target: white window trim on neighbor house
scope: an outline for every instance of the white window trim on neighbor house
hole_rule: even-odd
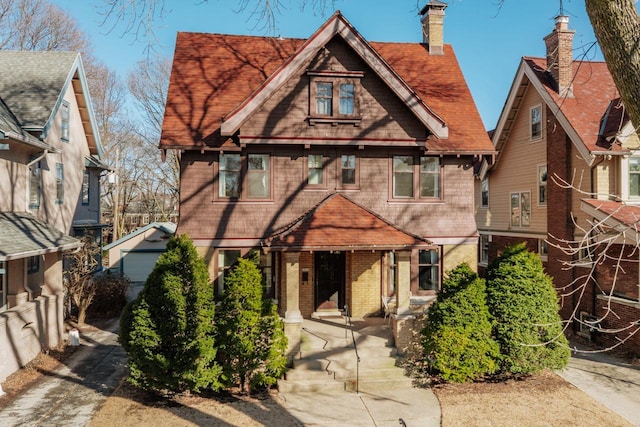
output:
[[[621,199],[636,204],[640,204],[640,194],[636,196],[631,195],[630,187],[631,181],[630,176],[631,172],[630,163],[631,159],[637,159],[640,163],[640,151],[634,151],[631,156],[627,157],[622,157],[621,162]]]
[[[479,265],[484,266],[488,266],[489,254],[489,244],[492,239],[491,235],[485,234],[480,234],[479,251],[480,251],[479,258]]]
[[[538,141],[542,139],[543,127],[542,125],[544,121],[543,118],[543,113],[542,104],[538,104],[530,108],[529,121],[529,137],[530,141]],[[539,110],[539,121],[534,122],[534,111]],[[534,125],[539,124],[539,129],[534,130]]]
[[[490,203],[489,190],[489,179],[490,178],[486,177],[481,181],[481,194],[480,207],[483,208],[489,208]]]
[[[523,191],[519,192],[510,192],[509,197],[509,222],[511,227],[529,227],[531,223],[531,198],[530,191]],[[517,195],[518,199],[518,213],[517,211],[518,220],[517,225],[514,221],[514,207],[512,204],[513,195]],[[525,194],[527,195],[528,201],[528,210],[523,209],[524,203],[523,204]],[[527,213],[525,216],[525,211]]]

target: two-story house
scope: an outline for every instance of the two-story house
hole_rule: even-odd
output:
[[[295,342],[303,318],[338,312],[347,305],[353,316],[371,316],[381,313],[384,297],[392,297],[397,307],[394,324],[397,333],[410,318],[410,298],[434,299],[444,273],[464,261],[476,265],[478,236],[473,211],[473,159],[494,152],[451,46],[443,43],[444,2],[431,1],[422,9],[423,43],[369,42],[337,11],[308,40],[197,33],[178,33],[160,146],[161,150],[181,150],[180,218],[177,233],[189,235],[207,262],[218,294],[223,291],[225,270],[251,249],[260,249],[267,292],[277,301],[291,342]]]
[[[573,30],[568,27],[569,17],[557,16],[554,30],[544,39],[547,51],[546,58],[523,57],[521,61],[492,138],[498,154],[494,162],[486,161],[481,165],[476,186],[476,219],[480,235],[479,252],[480,270],[493,260],[505,246],[522,241],[539,253],[558,290],[563,318],[572,322],[575,332],[588,336],[594,321],[605,331],[592,338],[607,346],[618,345],[631,351],[640,352],[640,336],[636,322],[640,319],[638,252],[636,226],[640,213],[640,180],[639,140],[625,112],[615,85],[604,62],[573,60],[572,53]]]
[[[72,52],[26,52],[0,51],[0,190],[0,381],[32,359],[41,349],[54,347],[61,341],[63,330],[63,252],[78,248],[82,242],[70,235],[82,235],[93,229],[100,239],[99,176],[105,167],[100,160],[101,148],[80,56]]]

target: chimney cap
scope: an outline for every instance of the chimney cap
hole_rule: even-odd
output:
[[[421,9],[420,14],[421,15],[425,15],[429,10],[434,9],[438,10],[443,10],[448,7],[448,4],[437,0],[431,0]]]

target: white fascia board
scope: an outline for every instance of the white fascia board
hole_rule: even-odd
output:
[[[511,86],[509,93],[502,110],[492,138],[492,143],[497,150],[501,148],[498,145],[501,135],[504,130],[509,113],[512,110],[516,96],[524,75],[524,67],[525,69],[524,59],[521,59],[519,66]]]

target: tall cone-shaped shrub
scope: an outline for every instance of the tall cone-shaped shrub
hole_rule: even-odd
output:
[[[494,319],[494,337],[500,346],[501,358],[500,372],[509,375],[524,375],[536,373],[546,368],[559,369],[567,365],[570,354],[567,340],[563,333],[562,321],[559,315],[558,297],[550,277],[544,272],[542,263],[537,255],[527,250],[523,243],[508,247],[487,269],[487,304]]]
[[[219,346],[218,360],[223,369],[223,382],[228,387],[237,386],[244,392],[249,392],[253,387],[266,386],[274,383],[284,372],[286,368],[285,352],[287,343],[283,324],[269,301],[263,301],[262,277],[256,263],[248,259],[240,259],[224,279],[224,294],[219,308],[217,322],[217,342]]]
[[[492,328],[485,299],[485,281],[477,276],[467,264],[461,264],[450,272],[442,287],[436,302],[429,308],[427,324],[422,331],[423,337],[422,343],[431,368],[437,372],[444,381],[462,382],[473,381],[496,371],[499,347],[491,336]]]
[[[213,291],[206,266],[188,237],[184,235],[169,239],[166,252],[161,255],[138,297],[125,308],[120,325],[120,342],[129,356],[130,382],[143,388],[176,392],[220,388],[219,378],[221,370],[215,361],[216,351],[214,344],[214,310]]]

